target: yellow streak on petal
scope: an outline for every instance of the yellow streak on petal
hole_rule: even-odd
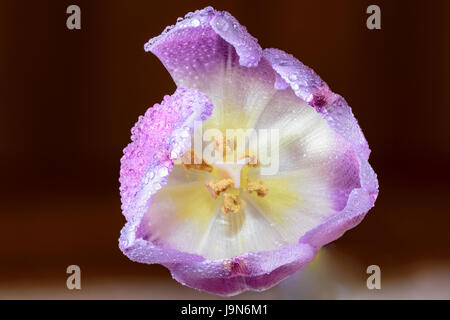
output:
[[[200,182],[194,182],[183,185],[163,188],[160,192],[167,192],[169,196],[176,206],[176,219],[180,219],[185,220],[185,219],[197,221],[202,227],[207,227],[210,223],[219,202],[213,200],[210,195],[204,184]]]
[[[203,127],[206,129],[214,128],[222,131],[222,134],[225,135],[227,129],[241,129],[245,130],[249,128],[247,124],[248,124],[248,116],[244,114],[240,108],[229,106],[224,106],[224,110],[227,110],[226,114],[222,117],[218,112],[216,114],[213,110],[213,115],[209,119],[204,122]]]
[[[240,186],[244,188],[245,188],[248,182],[248,178],[249,166],[244,166],[241,171],[241,175]]]
[[[281,176],[262,179],[262,180],[267,187],[269,191],[264,197],[260,197],[256,193],[252,193],[247,196],[251,203],[256,207],[272,221],[276,223],[282,223],[288,212],[290,210],[297,206],[299,206],[302,201],[302,197],[296,192],[293,186],[293,178],[288,176]]]

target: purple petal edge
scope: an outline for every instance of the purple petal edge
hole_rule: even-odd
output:
[[[370,154],[370,150],[367,142],[350,108],[344,98],[332,92],[328,86],[312,69],[308,67],[291,55],[281,50],[272,48],[263,50],[263,56],[268,60],[279,77],[287,83],[297,96],[317,110],[333,129],[351,143],[357,153],[367,160]]]
[[[228,12],[214,10],[211,6],[204,9],[189,13],[183,18],[179,18],[176,24],[168,27],[158,36],[151,39],[144,45],[144,49],[151,52],[157,56],[171,74],[177,84],[181,84],[178,80],[190,75],[192,71],[202,74],[210,67],[211,62],[219,63],[226,59],[229,45],[233,47],[239,57],[239,63],[243,66],[250,67],[257,66],[262,56],[263,52],[256,38],[252,37],[242,25]]]
[[[156,104],[147,110],[144,116],[140,116],[138,121],[132,129],[132,141],[124,150],[124,154],[121,159],[120,180],[120,189],[123,213],[128,221],[133,221],[145,212],[151,196],[167,182],[167,178],[173,167],[173,161],[190,148],[191,144],[191,136],[196,121],[203,121],[211,115],[213,106],[208,97],[196,89],[178,88],[172,96],[165,96],[162,104]]]
[[[378,181],[375,173],[368,162],[370,151],[367,141],[354,116],[351,109],[343,97],[332,92],[326,83],[310,68],[306,66],[294,57],[281,50],[272,48],[263,50],[263,57],[269,61],[277,74],[294,92],[300,98],[316,109],[316,110],[338,134],[351,144],[358,157],[361,188],[353,189],[347,201],[347,206],[340,212],[329,219],[324,223],[309,232],[300,239],[300,243],[310,243],[313,247],[318,248],[338,238],[346,231],[356,226],[373,206],[378,195]]]

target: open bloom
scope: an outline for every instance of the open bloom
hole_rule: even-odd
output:
[[[148,109],[132,129],[132,141],[124,150],[120,173],[122,209],[127,222],[122,231],[118,246],[133,261],[150,264],[157,263],[166,266],[177,281],[191,287],[222,295],[234,295],[246,290],[265,290],[303,267],[313,259],[320,247],[338,238],[347,230],[357,225],[373,205],[378,193],[377,177],[368,162],[370,148],[350,108],[342,97],[332,92],[316,73],[289,54],[277,49],[263,49],[239,22],[227,12],[219,12],[209,7],[187,15],[144,46],[158,57],[170,73],[178,88],[173,95],[165,97],[163,102]],[[269,148],[277,162],[276,170],[264,175],[265,163],[262,155],[249,147],[238,148],[235,139],[228,134],[228,129],[276,132],[277,144]],[[206,147],[194,148],[196,123],[201,123],[203,130],[215,129],[216,135],[210,139],[209,150],[219,158],[206,158]],[[259,140],[268,142],[271,134],[264,134]],[[230,154],[236,157],[237,161],[228,161]]]

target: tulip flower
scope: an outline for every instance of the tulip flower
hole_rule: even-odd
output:
[[[190,287],[228,297],[248,290],[260,291],[270,288],[310,263],[321,247],[338,238],[347,230],[356,226],[374,205],[378,192],[377,177],[368,162],[370,148],[349,106],[342,97],[334,93],[318,75],[291,55],[277,49],[264,49],[231,14],[208,7],[189,14],[146,44],[145,49],[158,57],[177,85],[175,93],[165,97],[162,103],[149,108],[132,129],[131,143],[124,149],[120,172],[122,211],[127,221],[122,230],[119,242],[120,250],[133,261],[149,264],[160,264],[168,268],[175,280]],[[240,143],[249,140],[249,132],[257,143]]]

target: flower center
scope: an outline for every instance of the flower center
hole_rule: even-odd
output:
[[[248,158],[244,158],[243,161],[237,162],[239,163],[227,162],[223,162],[215,163],[215,165],[220,171],[222,175],[225,179],[230,179],[233,183],[235,188],[240,188],[241,176],[242,171],[243,167],[247,165],[248,163]]]
[[[245,207],[246,203],[241,198],[241,191],[246,192],[250,194],[254,193],[260,197],[266,196],[269,190],[262,180],[250,181],[247,176],[248,167],[257,167],[259,164],[255,155],[250,155],[249,149],[239,157],[237,162],[223,161],[218,161],[213,164],[209,164],[200,156],[196,155],[192,148],[182,156],[181,160],[183,167],[187,170],[193,169],[208,173],[208,181],[205,185],[211,196],[211,198],[215,200],[219,198],[223,200],[222,210],[225,214],[238,212]],[[237,149],[233,141],[224,139],[224,141],[216,142],[218,149],[223,150],[223,159],[229,159],[229,155]]]

